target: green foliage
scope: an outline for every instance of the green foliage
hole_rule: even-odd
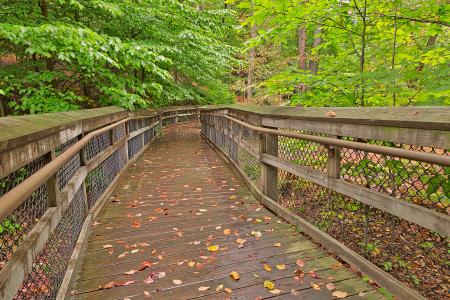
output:
[[[230,102],[233,98],[227,89],[227,82],[230,71],[237,62],[233,57],[236,49],[228,43],[233,40],[229,34],[234,22],[232,11],[223,9],[220,1],[213,0],[209,1],[149,0],[140,1],[96,0],[69,0],[24,2],[0,0],[1,11],[0,34],[0,58],[13,56],[16,61],[0,69],[0,99],[7,103],[12,113],[39,113],[51,111],[65,111],[85,107],[117,105],[130,109],[193,103],[197,104]]]
[[[449,18],[449,6],[446,1],[422,0],[386,0],[376,1],[356,0],[352,1],[300,0],[251,0],[233,1],[229,3],[235,3],[248,16],[242,23],[242,28],[254,26],[258,28],[256,37],[247,39],[247,48],[256,47],[260,55],[265,55],[266,59],[258,59],[255,74],[259,89],[259,93],[275,95],[292,105],[313,106],[372,106],[401,105],[450,105],[448,94],[450,83],[448,66],[450,55],[448,46]],[[297,30],[302,27],[306,29],[306,69],[299,69],[299,47],[297,41]],[[314,62],[318,64],[318,73],[309,68]],[[299,92],[300,84],[306,85],[306,90]],[[267,51],[276,52],[267,56]]]

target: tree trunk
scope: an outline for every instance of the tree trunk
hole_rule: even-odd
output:
[[[322,30],[321,26],[317,26],[315,29],[314,33],[313,48],[317,48],[322,42],[322,39],[321,34]],[[310,59],[309,64],[309,68],[311,72],[311,73],[316,74],[318,71],[319,65],[319,61],[317,53],[314,58]]]
[[[247,78],[247,102],[251,102],[253,99],[253,86],[252,88],[253,83],[253,79],[255,63],[255,49],[254,46],[251,50],[250,48],[249,57],[248,73]],[[250,34],[251,34],[251,38],[255,38],[256,36],[256,26],[252,26]]]
[[[396,104],[396,82],[395,65],[395,61],[397,42],[397,33],[398,29],[397,24],[397,7],[395,10],[394,26],[393,45],[392,53],[391,68],[394,76],[393,79],[393,91],[392,95],[393,105],[395,108]]]
[[[39,0],[39,4],[41,12],[41,15],[46,19],[48,19],[48,5],[47,0]]]
[[[297,31],[298,49],[298,56],[299,66],[300,70],[306,70],[306,37],[307,39],[306,32],[306,28],[304,27],[299,27]],[[300,87],[298,91],[303,92],[306,90],[304,83],[300,83]]]

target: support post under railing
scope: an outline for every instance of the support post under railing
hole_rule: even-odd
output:
[[[264,195],[275,201],[278,201],[278,169],[270,165],[261,162],[261,177],[262,191]],[[264,153],[278,157],[278,135],[276,135],[265,133],[260,133],[260,152],[261,156]]]
[[[328,150],[327,169],[327,174],[329,178],[337,179],[340,178],[341,158],[341,150],[339,147],[333,146],[328,146]],[[333,138],[337,138],[339,137],[335,137]]]

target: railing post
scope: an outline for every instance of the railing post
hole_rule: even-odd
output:
[[[340,178],[341,158],[341,149],[338,147],[332,146],[328,146],[328,151],[327,170],[327,174],[329,178],[331,178],[335,179]],[[333,138],[338,138],[340,137],[333,136]]]
[[[262,191],[264,195],[275,201],[278,201],[278,169],[270,165],[263,163],[260,157],[261,165],[261,177]],[[276,135],[265,133],[260,133],[260,155],[264,154],[264,153],[278,157],[278,135]]]

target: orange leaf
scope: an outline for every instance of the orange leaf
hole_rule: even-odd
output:
[[[238,280],[240,279],[240,274],[238,272],[234,271],[230,273],[230,275],[233,279],[237,281]]]

